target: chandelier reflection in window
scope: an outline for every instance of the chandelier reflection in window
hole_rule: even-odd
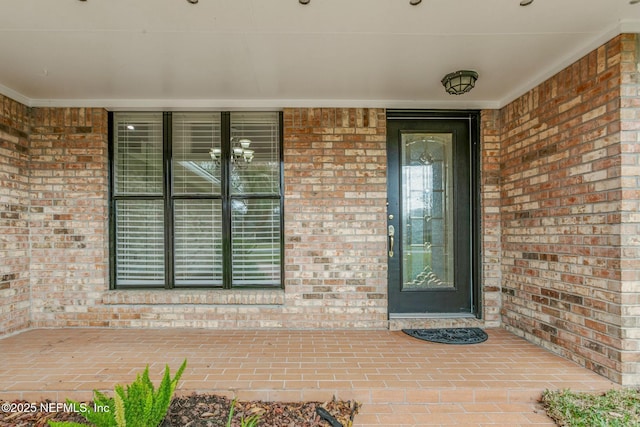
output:
[[[254,157],[254,151],[249,148],[252,141],[247,138],[243,138],[231,137],[230,143],[231,147],[231,162],[239,166],[250,164]],[[212,159],[215,165],[219,165],[221,160],[222,152],[220,148],[211,148],[209,152]]]

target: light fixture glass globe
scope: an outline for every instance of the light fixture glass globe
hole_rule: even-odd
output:
[[[470,70],[460,70],[455,72],[447,74],[442,80],[441,82],[449,94],[456,95],[461,95],[473,89],[478,78],[478,73]]]

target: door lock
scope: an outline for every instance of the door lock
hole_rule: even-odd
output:
[[[394,249],[394,243],[395,229],[393,225],[389,225],[388,227],[389,245],[389,251],[388,253],[390,258],[394,257],[394,252],[393,247]]]

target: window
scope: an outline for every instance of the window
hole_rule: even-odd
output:
[[[111,120],[111,266],[111,280],[113,288],[205,288],[282,287],[282,118],[280,112],[192,112],[186,113],[112,113]]]

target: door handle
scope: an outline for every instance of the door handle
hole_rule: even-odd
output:
[[[393,225],[389,225],[388,227],[389,245],[389,250],[388,254],[391,259],[394,255],[394,243],[395,229]]]

